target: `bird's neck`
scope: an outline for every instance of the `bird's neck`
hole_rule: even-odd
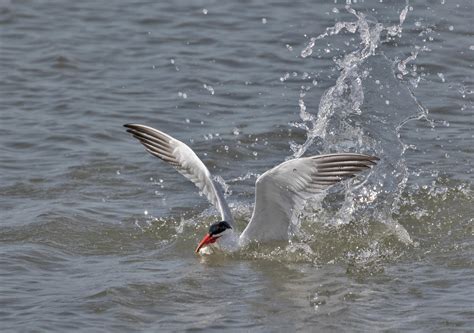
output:
[[[233,252],[238,250],[239,248],[239,235],[233,229],[229,229],[225,234],[223,234],[219,240],[219,247],[224,251],[229,252]]]

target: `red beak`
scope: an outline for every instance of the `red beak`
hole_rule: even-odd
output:
[[[215,237],[209,234],[206,234],[200,242],[197,247],[195,251],[195,253],[198,253],[200,249],[206,246],[215,242],[220,237]]]

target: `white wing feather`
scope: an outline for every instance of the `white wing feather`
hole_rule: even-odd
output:
[[[296,159],[285,162],[264,173],[257,179],[256,184],[255,204],[251,220],[239,238],[241,243],[253,240],[261,241],[274,240],[283,240],[288,239],[288,230],[290,223],[302,207],[307,199],[315,194],[323,191],[339,181],[352,177],[356,173],[371,167],[378,158],[371,156],[360,154],[342,153],[344,154],[330,154]]]
[[[227,221],[233,227],[233,219],[229,208],[223,194],[220,184],[214,181],[208,169],[190,147],[165,133],[150,127],[144,125],[134,124],[125,124],[126,130],[139,140],[148,152],[175,167],[177,171],[187,178],[192,181],[207,198],[219,211],[223,220]]]

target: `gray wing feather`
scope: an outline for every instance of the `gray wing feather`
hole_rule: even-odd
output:
[[[127,132],[131,133],[144,146],[146,151],[173,166],[179,172],[194,183],[213,205],[217,208],[221,215],[222,219],[228,222],[233,226],[233,219],[229,208],[223,194],[220,184],[214,181],[209,171],[192,149],[182,142],[161,131],[144,125],[136,124],[126,124]]]
[[[253,213],[250,221],[240,237],[241,243],[253,240],[263,241],[270,240],[283,240],[288,238],[288,230],[290,223],[304,204],[306,200],[318,193],[322,192],[331,186],[345,179],[353,177],[357,173],[367,169],[374,165],[379,158],[363,154],[344,153],[315,156],[290,160],[279,165],[261,175],[256,182],[255,204]]]

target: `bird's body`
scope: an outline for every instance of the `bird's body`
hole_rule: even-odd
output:
[[[134,124],[126,124],[127,131],[140,141],[148,152],[173,166],[182,174],[196,185],[199,189],[218,210],[223,221],[214,223],[195,251],[198,252],[204,249],[207,245],[214,244],[224,251],[229,252],[237,250],[252,241],[259,241],[284,240],[288,239],[288,229],[292,220],[296,218],[298,213],[307,199],[335,184],[373,166],[378,158],[373,156],[351,153],[331,154],[299,158],[284,162],[262,174],[256,181],[255,200],[255,205],[250,222],[239,236],[230,210],[225,199],[220,184],[212,179],[210,172],[194,152],[184,143],[156,129],[144,125]]]

